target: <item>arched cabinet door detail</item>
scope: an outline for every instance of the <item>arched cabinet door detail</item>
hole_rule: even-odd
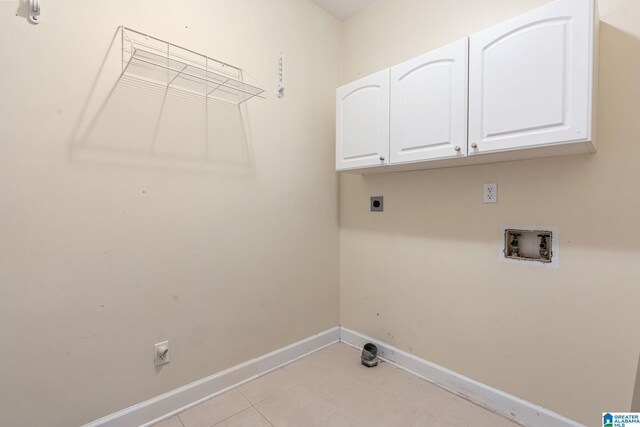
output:
[[[344,170],[389,164],[388,154],[389,148],[389,70],[387,69],[341,87],[337,89],[336,95],[336,170]]]
[[[592,0],[559,0],[470,36],[469,127],[469,143],[477,148],[469,150],[470,155],[591,139],[591,104],[593,72],[593,38],[594,6]]]
[[[391,164],[437,159],[464,157],[467,152],[467,99],[468,77],[468,38],[423,55],[391,68],[391,88],[390,103],[391,107],[390,156]]]

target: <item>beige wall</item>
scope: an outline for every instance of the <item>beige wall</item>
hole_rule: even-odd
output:
[[[386,342],[458,372],[589,425],[599,425],[602,411],[630,410],[640,347],[640,269],[639,184],[640,132],[640,4],[634,0],[600,0],[601,32],[599,151],[595,154],[425,171],[364,176],[341,174],[341,324]],[[342,63],[342,83],[395,64],[544,3],[540,0],[515,1],[503,0],[380,0],[346,22]],[[560,227],[560,269],[546,269],[498,262],[499,226],[503,224],[546,224]],[[499,204],[486,206],[482,203],[482,183],[498,182]],[[385,195],[385,213],[368,213],[368,196]]]
[[[42,24],[33,27],[25,20],[23,1],[0,1],[1,64],[0,79],[0,289],[0,424],[8,426],[71,426],[87,422],[263,354],[338,324],[338,177],[334,170],[334,89],[338,85],[340,23],[306,0],[182,1],[42,1]],[[121,80],[108,98],[120,71],[120,39],[112,40],[121,23],[241,66],[267,85],[269,98],[250,100],[242,111],[212,104],[207,118],[202,100],[169,93],[162,111],[164,90],[129,79]],[[153,343],[170,339],[173,361],[157,372],[152,363]],[[279,101],[274,92],[279,51],[285,51],[287,96]]]
[[[3,425],[77,425],[157,395],[332,326],[340,323],[584,423],[597,426],[601,411],[630,409],[640,349],[639,300],[637,161],[640,155],[640,8],[635,0],[602,0],[599,153],[590,155],[371,176],[341,175],[340,255],[338,259],[338,175],[333,172],[334,87],[440,46],[545,2],[496,0],[470,1],[381,0],[341,25],[306,0],[140,1],[46,1],[40,26],[30,26],[18,1],[0,2],[1,55],[4,65],[0,84],[0,337],[4,345],[0,377],[0,411]],[[244,67],[268,86],[269,98],[249,101],[240,111],[212,103],[204,112],[200,101],[128,79],[118,81],[120,52],[115,30],[122,23]],[[540,223],[561,227],[561,266],[556,270],[502,264],[497,261],[498,226],[507,223]],[[151,361],[153,342],[171,339],[173,362],[157,371]],[[274,92],[278,52],[285,51],[287,96],[279,101]],[[491,206],[481,204],[481,184],[498,182],[500,204]],[[369,195],[385,195],[385,213],[373,215],[367,211]],[[338,261],[342,294],[338,313]]]

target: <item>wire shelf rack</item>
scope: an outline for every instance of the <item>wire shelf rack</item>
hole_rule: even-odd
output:
[[[234,66],[188,49],[135,30],[122,26],[122,75],[129,74],[163,84],[169,87],[233,103],[240,104],[254,97],[265,98],[266,92],[264,85],[240,68]]]

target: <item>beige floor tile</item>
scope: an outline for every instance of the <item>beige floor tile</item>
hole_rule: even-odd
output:
[[[448,427],[485,426],[489,425],[493,427],[514,427],[518,425],[503,417],[481,407],[451,393],[445,391],[445,393],[437,398],[414,425],[414,427],[419,427],[433,425],[435,420],[437,420],[437,424]]]
[[[378,366],[371,368],[365,367],[361,362],[361,351],[348,345],[341,343],[337,343],[320,352],[319,356],[331,366],[332,370],[345,371],[349,371],[355,374],[359,377],[370,383],[380,382],[386,378],[385,373],[389,373],[396,369],[394,366],[381,360]]]
[[[309,426],[334,412],[336,408],[306,387],[302,385],[298,384],[285,389],[254,406],[274,427],[283,427],[287,426],[298,427]]]
[[[200,404],[183,412],[178,415],[185,427],[210,427],[217,423],[226,419],[252,406],[236,389],[228,392]]]
[[[347,359],[351,359],[354,354],[359,356],[360,350],[356,348],[346,344],[338,342],[331,345],[314,354],[322,358],[331,358],[341,360]]]
[[[173,416],[169,418],[153,425],[152,427],[184,427],[178,416]]]
[[[322,380],[316,384],[312,384],[307,386],[313,391],[338,408],[346,409],[358,403],[358,397],[367,392],[370,388],[368,383],[364,381],[349,370],[341,371],[338,370],[327,373]]]
[[[215,427],[271,427],[271,424],[255,409],[251,407],[215,425]]]
[[[312,388],[313,391],[364,425],[389,426],[406,426],[411,424],[423,413],[425,408],[407,401],[401,396],[397,396],[388,392],[383,385],[372,385],[371,379],[363,375],[363,371],[357,372],[351,371],[330,375],[325,382]],[[362,368],[371,372],[379,368]]]
[[[352,416],[363,424],[375,422],[379,425],[410,425],[415,421],[419,427],[429,415],[434,416],[442,425],[461,426],[482,426],[486,425],[515,426],[516,424],[447,391],[431,383],[390,364],[382,362],[378,367],[367,368],[358,363],[360,354],[357,350],[343,344],[338,344],[331,347],[342,347],[342,365],[334,368],[318,382],[303,381],[304,384],[333,404]],[[369,389],[375,395],[370,398],[363,398]],[[332,348],[335,355],[339,349]],[[370,416],[377,413],[377,417]]]
[[[438,402],[442,397],[451,395],[450,393],[431,383],[394,366],[381,375],[379,384],[384,387],[388,393],[398,396],[411,403],[422,408],[427,408],[435,402]]]
[[[155,427],[237,427],[241,426],[254,427],[282,426],[345,427],[367,426],[388,427],[409,426],[418,427],[435,426],[458,427],[488,426],[497,427],[517,427],[515,423],[508,420],[388,363],[382,363],[374,368],[366,368],[360,364],[360,350],[344,344],[337,343],[220,396],[164,421]]]
[[[328,375],[336,372],[347,371],[353,368],[355,362],[359,363],[359,353],[344,344],[334,344],[322,350],[286,366],[282,368],[284,372],[288,373],[300,383],[308,386],[315,385],[325,381]]]
[[[379,362],[378,366],[369,368],[361,364],[359,354],[356,362],[352,362],[345,366],[346,369],[365,382],[373,386],[379,386],[384,384],[390,378],[394,378],[394,374],[397,369],[392,365],[382,361]]]
[[[318,367],[323,368],[327,368],[338,364],[342,364],[350,360],[354,360],[354,356],[359,358],[357,350],[344,344],[339,343],[335,343],[321,350],[288,365],[284,368],[290,368],[297,365],[303,365],[315,368]]]
[[[299,378],[288,371],[281,369],[277,369],[269,373],[239,387],[238,390],[242,395],[254,405],[273,395],[283,389],[299,382]]]
[[[337,410],[328,416],[319,421],[312,426],[315,427],[363,427],[363,425],[358,422],[352,417],[348,415],[342,410]]]
[[[352,369],[359,368],[368,369],[361,364],[361,351],[348,345],[341,343],[336,343],[318,354],[319,358],[342,369]]]
[[[380,393],[369,399],[365,399],[358,405],[352,408],[349,412],[353,417],[366,425],[386,426],[390,427],[403,426],[408,426],[417,419],[422,413],[423,409],[401,399],[384,393]]]

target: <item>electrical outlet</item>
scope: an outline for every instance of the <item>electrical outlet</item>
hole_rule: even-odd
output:
[[[492,183],[488,184],[484,184],[484,203],[497,203],[498,190],[497,189],[498,187],[496,183]]]
[[[374,197],[370,197],[370,211],[373,212],[383,212],[384,204],[383,200],[383,196],[372,196]]]
[[[170,360],[169,341],[163,341],[165,342],[158,343],[154,345],[154,362],[155,366],[156,366],[168,363]]]

